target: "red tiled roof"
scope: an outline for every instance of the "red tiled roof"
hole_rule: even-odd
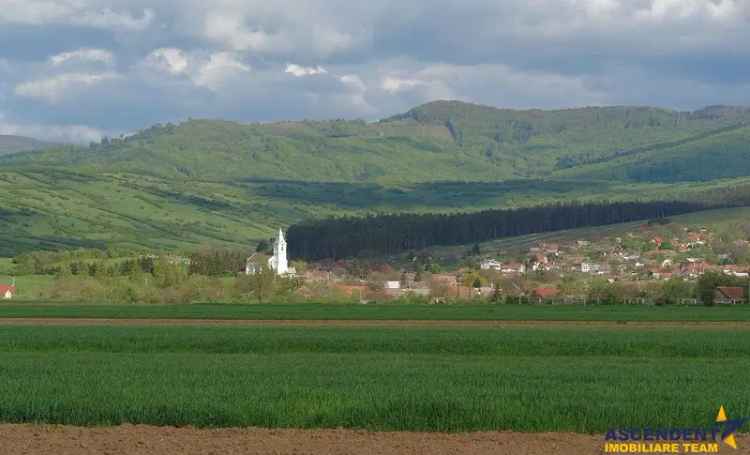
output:
[[[740,287],[732,287],[720,286],[715,289],[728,298],[734,300],[742,300],[744,297],[744,288]]]
[[[0,295],[4,295],[7,291],[10,291],[12,295],[16,293],[16,287],[14,286],[4,285],[0,285]]]
[[[559,292],[558,289],[549,287],[541,287],[534,290],[534,293],[537,297],[542,298],[551,298],[557,296]]]

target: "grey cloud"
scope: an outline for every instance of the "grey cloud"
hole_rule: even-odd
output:
[[[341,0],[132,0],[126,3],[113,0],[0,0],[0,108],[7,126],[53,125],[57,128],[86,126],[93,131],[126,132],[154,123],[193,117],[218,117],[246,121],[342,117],[379,118],[437,98],[452,98],[507,107],[556,107],[595,104],[647,104],[690,109],[716,103],[749,104],[750,62],[750,5],[742,0],[468,0],[369,1]],[[70,56],[55,66],[51,59],[62,54]]]

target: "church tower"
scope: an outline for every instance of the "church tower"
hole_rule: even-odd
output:
[[[289,273],[288,261],[287,256],[287,244],[284,238],[283,231],[279,228],[278,237],[274,245],[274,254],[275,270],[277,275],[285,275]]]

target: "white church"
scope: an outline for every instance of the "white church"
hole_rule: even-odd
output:
[[[274,255],[268,259],[266,265],[269,269],[274,271],[279,276],[292,276],[296,275],[296,271],[294,267],[289,267],[287,255],[287,243],[284,237],[282,229],[279,229],[277,238],[274,242],[273,249]],[[248,275],[259,273],[264,265],[260,259],[262,256],[256,253],[251,256],[247,259],[245,273]]]

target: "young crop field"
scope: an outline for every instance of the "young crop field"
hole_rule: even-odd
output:
[[[54,277],[47,275],[34,275],[12,276],[14,275],[0,273],[0,284],[11,284],[14,280],[19,291],[16,297],[20,299],[28,300],[37,299],[46,293],[54,284]]]
[[[590,328],[438,329],[239,327],[123,327],[5,326],[0,333],[0,421],[103,425],[130,423],[219,427],[238,426],[444,431],[492,430],[601,432],[612,426],[693,426],[709,424],[721,404],[736,415],[750,415],[750,386],[746,380],[750,365],[750,332],[729,330],[661,329],[614,331]]]
[[[168,305],[124,304],[51,304],[29,303],[0,303],[0,318],[97,318],[120,319],[206,319],[229,320],[408,320],[445,321],[626,321],[750,321],[750,305],[704,307],[670,305],[660,306],[632,305],[522,305],[481,303],[441,305],[396,303],[388,304],[337,304],[315,303],[287,304],[172,304]]]

